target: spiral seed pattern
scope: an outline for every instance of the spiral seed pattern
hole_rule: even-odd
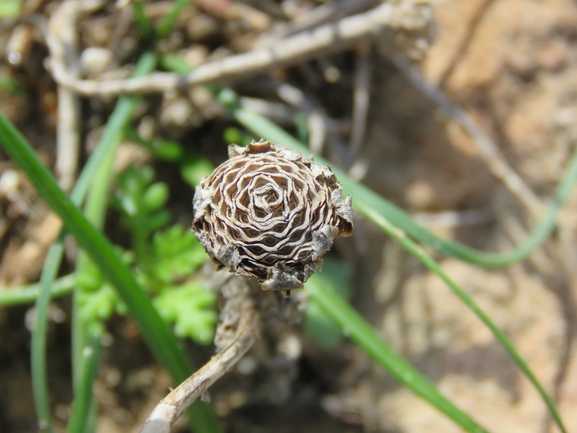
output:
[[[226,266],[236,274],[254,277],[260,281],[264,290],[282,291],[287,297],[292,289],[301,288],[303,284],[322,264],[322,256],[330,248],[335,237],[351,235],[353,229],[351,197],[343,199],[341,187],[332,171],[297,152],[274,145],[268,141],[253,142],[246,148],[234,145],[229,146],[229,160],[220,165],[208,178],[204,178],[197,187],[193,203],[194,208],[193,231],[212,259],[219,265]]]

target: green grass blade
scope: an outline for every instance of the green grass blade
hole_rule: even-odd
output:
[[[0,88],[14,95],[18,96],[22,96],[26,94],[25,88],[20,85],[16,80],[11,77],[2,74],[0,77]]]
[[[40,291],[40,283],[19,287],[12,287],[8,289],[0,289],[0,307],[4,307],[29,304],[35,302],[39,295]],[[75,274],[71,274],[54,281],[50,287],[50,297],[51,299],[66,295],[72,292],[75,286]]]
[[[175,0],[170,10],[162,18],[156,30],[157,35],[161,38],[165,37],[169,34],[183,9],[192,1],[190,0]]]
[[[90,192],[86,207],[85,214],[89,222],[100,230],[104,222],[104,217],[106,212],[112,165],[125,128],[131,120],[137,105],[143,98],[135,96],[122,96],[118,101],[97,145],[97,149],[107,150],[98,155],[98,165],[88,163],[72,193],[71,198],[76,205],[80,204],[86,194]],[[85,333],[83,328],[87,325],[74,313],[73,319],[74,323],[72,327],[73,333],[73,376],[78,378],[80,373],[76,367],[80,365],[79,361],[82,357],[82,351],[85,346]],[[133,77],[145,76],[154,70],[156,66],[156,56],[151,53],[146,53],[141,56],[136,65]],[[87,258],[85,252],[81,251],[76,265],[77,270],[86,265]]]
[[[392,349],[383,341],[379,337],[370,325],[343,299],[336,293],[328,288],[322,274],[314,274],[306,284],[305,288],[310,295],[332,319],[342,327],[343,333],[353,341],[397,380],[405,386],[410,389],[452,420],[466,431],[476,433],[486,432],[486,430],[439,392],[433,384],[424,377],[403,358]]]
[[[39,193],[63,220],[69,232],[75,236],[80,246],[86,250],[107,279],[115,286],[142,332],[145,340],[158,360],[171,374],[178,384],[187,378],[191,371],[191,367],[183,353],[179,348],[176,339],[166,324],[159,316],[146,295],[138,285],[131,273],[120,261],[110,244],[83,216],[66,195],[58,186],[50,172],[39,161],[34,152],[24,138],[4,116],[0,114],[0,142],[8,154],[25,172]],[[215,422],[214,417],[206,405],[199,404],[192,407],[194,412],[193,420],[196,424],[198,431],[213,432],[219,429]]]
[[[555,403],[524,360],[515,349],[512,343],[500,328],[492,322],[492,321],[467,293],[444,272],[436,261],[402,231],[393,225],[385,218],[373,211],[372,220],[389,235],[393,238],[430,270],[442,279],[447,285],[480,320],[491,330],[493,334],[517,365],[538,391],[560,429],[564,433],[566,433],[566,429],[558,412]]]
[[[87,219],[97,230],[102,230],[107,210],[110,186],[112,179],[112,169],[117,150],[125,130],[132,118],[135,108],[143,98],[136,96],[122,96],[118,101],[98,145],[100,147],[106,145],[108,151],[101,160],[91,180],[84,212]],[[88,342],[88,330],[96,324],[88,323],[82,316],[82,310],[78,303],[78,296],[74,296],[72,335],[72,348],[73,382],[75,386],[75,403],[77,398],[83,399],[87,398],[85,391],[81,392],[77,395],[76,390],[81,382],[86,387],[92,388],[92,384],[84,383],[86,379],[83,375],[85,360],[84,352]],[[139,60],[135,68],[134,77],[143,76],[153,71],[156,65],[156,57],[151,53],[145,53]],[[84,250],[81,250],[76,263],[76,274],[83,274],[86,269],[94,266]],[[85,419],[88,412],[97,413],[96,408],[93,403],[86,403],[94,406],[91,410],[79,403],[75,407],[83,412],[81,417],[73,412],[71,416],[72,420]],[[81,427],[85,433],[94,431],[95,425],[82,422]]]
[[[79,292],[76,291],[73,298],[72,335],[72,366],[74,390],[74,401],[68,427],[68,432],[81,433],[90,433],[95,431],[96,415],[87,419],[88,412],[97,415],[97,407],[92,398],[92,383],[88,380],[95,380],[96,372],[89,374],[88,369],[92,358],[87,359],[85,352],[91,347],[89,330],[95,326],[100,327],[100,323],[89,323],[82,316],[82,310],[79,300]],[[121,135],[111,137],[115,144],[96,171],[88,193],[84,214],[89,222],[98,230],[102,231],[108,204],[108,194],[112,176],[112,168]],[[118,102],[115,110],[126,108],[123,126],[131,119],[133,111],[140,99],[136,97],[121,97]],[[76,273],[81,276],[87,268],[91,268],[95,265],[88,257],[85,251],[81,249],[76,262]],[[97,365],[93,368],[97,369]]]
[[[63,249],[63,244],[62,239],[60,239],[50,247],[40,280],[40,295],[36,302],[36,312],[34,326],[31,341],[31,365],[33,389],[33,394],[39,429],[42,432],[51,433],[53,430],[48,387],[46,361],[46,345],[47,323],[48,310],[50,302],[50,288],[57,274],[60,265]]]
[[[122,96],[118,101],[113,112],[108,120],[106,127],[94,153],[87,163],[79,177],[71,196],[74,203],[79,204],[85,196],[90,186],[94,179],[94,175],[103,162],[105,157],[112,152],[122,138],[124,130],[131,119],[135,108],[141,98],[136,96]],[[156,65],[156,56],[151,53],[144,53],[137,62],[132,78],[142,77],[153,71]]]
[[[169,53],[166,53],[160,56],[159,61],[160,67],[166,70],[179,74],[184,75],[189,73],[195,68],[180,56]]]
[[[52,431],[49,399],[47,382],[46,353],[46,340],[47,314],[50,301],[50,290],[61,263],[63,252],[63,242],[66,232],[63,228],[58,239],[49,250],[44,265],[40,285],[40,295],[36,303],[36,320],[32,336],[31,361],[33,392],[40,429],[48,432]],[[72,193],[72,201],[78,205],[83,199],[94,173],[102,164],[103,159],[112,155],[113,145],[119,141],[120,133],[131,115],[138,100],[130,101],[125,97],[117,106],[116,113],[99,142],[98,149],[83,171]],[[144,54],[136,65],[135,76],[141,76],[149,73],[154,69],[156,62],[155,56],[151,54]],[[73,325],[73,334],[80,332]]]
[[[132,3],[133,8],[136,22],[140,31],[140,36],[145,39],[147,39],[151,36],[152,30],[152,25],[150,19],[146,16],[144,4],[142,1],[138,0]]]
[[[356,209],[371,219],[375,213],[386,218],[418,241],[428,244],[443,254],[449,255],[471,263],[487,267],[502,267],[526,258],[533,251],[546,240],[555,227],[557,215],[567,200],[577,180],[577,149],[570,160],[563,177],[556,190],[543,219],[534,229],[530,235],[522,244],[507,252],[501,253],[490,253],[474,249],[463,244],[445,239],[433,234],[422,226],[414,222],[410,215],[386,200],[365,186],[355,182],[342,171],[337,168],[332,169],[343,186],[345,193],[354,196],[353,204]],[[234,114],[237,120],[256,135],[271,140],[277,144],[291,148],[305,154],[310,153],[309,149],[281,128],[265,117],[239,108]],[[331,165],[321,157],[314,156],[320,164]]]
[[[99,327],[93,330],[91,337],[87,338],[87,343],[82,349],[81,370],[80,378],[74,397],[71,414],[68,424],[67,431],[70,433],[84,433],[86,424],[89,419],[89,413],[93,404],[93,383],[97,376],[98,366],[101,349],[101,343],[102,331]]]

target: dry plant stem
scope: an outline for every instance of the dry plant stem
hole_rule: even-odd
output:
[[[379,1],[373,0],[357,0],[353,1],[347,0],[337,0],[337,1],[321,5],[287,23],[282,23],[274,26],[272,30],[259,37],[258,46],[267,46],[274,40],[292,35],[311,28],[343,17],[360,11],[376,4]]]
[[[68,0],[61,4],[51,17],[46,27],[37,22],[45,33],[45,37],[50,53],[50,62],[66,70],[69,75],[77,79],[79,72],[78,53],[77,55],[78,38],[76,27],[76,23],[79,13],[92,12],[102,7],[105,3],[99,0],[88,0],[84,1]],[[56,161],[56,169],[60,186],[67,191],[71,191],[76,178],[79,154],[79,149],[81,140],[79,127],[81,114],[79,96],[65,86],[59,85],[58,90],[57,156]]]
[[[111,96],[126,93],[149,93],[173,91],[183,87],[198,85],[220,80],[237,80],[250,75],[255,75],[277,67],[292,65],[308,59],[347,49],[362,41],[381,36],[387,30],[391,31],[408,30],[413,31],[429,29],[431,18],[428,8],[409,7],[401,5],[384,4],[364,13],[345,18],[332,24],[327,24],[306,32],[277,41],[268,47],[229,57],[199,66],[192,72],[184,76],[172,73],[155,73],[146,77],[123,80],[100,81],[92,80],[80,80],[70,74],[65,65],[58,61],[50,63],[54,79],[60,84],[84,96],[101,95]],[[390,44],[394,44],[392,38],[388,38]]]
[[[540,200],[508,163],[496,144],[477,124],[469,114],[459,107],[451,103],[442,91],[428,85],[402,54],[394,54],[393,59],[396,66],[403,72],[413,85],[417,88],[427,97],[442,108],[447,114],[458,122],[469,134],[473,139],[481,156],[494,176],[503,182],[510,192],[518,198],[525,206],[530,214],[538,220],[542,214],[543,206]]]
[[[247,295],[240,304],[241,306],[240,318],[235,339],[226,349],[214,356],[201,368],[166,396],[155,408],[140,431],[142,433],[168,433],[176,421],[197,398],[205,393],[209,387],[233,367],[250,348],[256,340],[259,318],[252,300]]]
[[[296,109],[298,113],[304,113],[307,119],[309,138],[309,148],[315,153],[320,154],[324,145],[329,141],[334,145],[336,143],[335,136],[342,135],[350,133],[350,122],[336,119],[329,117],[322,106],[310,92],[306,93],[288,83],[285,82],[281,84],[275,84],[277,93],[280,99]],[[271,118],[270,112],[264,116]],[[294,123],[294,116],[290,121]]]
[[[282,103],[273,102],[263,99],[248,97],[240,97],[240,103],[243,108],[260,114],[268,117],[276,123],[294,125],[294,119],[298,112],[295,110]]]
[[[56,172],[58,176],[60,186],[67,191],[71,190],[76,177],[80,142],[79,122],[80,118],[80,101],[76,94],[60,84],[58,90],[58,114]],[[47,41],[50,51],[51,58],[66,66],[71,76],[78,77],[77,38],[75,23],[80,7],[80,2],[73,0],[68,0],[61,4],[48,23]]]
[[[326,124],[324,120],[326,116],[324,116],[323,110],[314,110],[308,114],[308,123],[309,139],[308,143],[309,147],[313,152],[317,154],[321,154],[327,135],[327,129]]]
[[[360,150],[365,136],[367,118],[370,99],[371,58],[371,45],[365,42],[357,47],[354,77],[353,112],[353,120],[350,141],[351,150],[356,153]]]
[[[567,379],[570,373],[570,367],[574,354],[575,337],[577,332],[577,309],[575,301],[575,284],[577,280],[574,272],[577,262],[577,256],[574,250],[575,238],[575,234],[574,223],[569,227],[559,226],[559,240],[557,249],[559,253],[557,257],[560,264],[560,268],[562,275],[558,289],[559,300],[562,305],[562,309],[565,320],[565,327],[563,348],[559,356],[556,372],[553,381],[553,389],[552,394],[556,402],[560,402],[563,397],[563,392],[569,383]],[[544,423],[545,426],[544,431],[551,431],[551,426],[554,421],[553,417],[548,413]]]

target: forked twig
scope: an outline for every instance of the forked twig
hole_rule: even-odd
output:
[[[308,59],[349,48],[364,40],[368,40],[388,35],[389,44],[394,45],[394,35],[396,31],[406,31],[427,34],[433,19],[427,7],[408,7],[403,3],[396,5],[385,3],[367,12],[358,14],[275,42],[266,48],[258,48],[246,53],[235,55],[198,66],[195,70],[184,76],[173,73],[155,73],[145,77],[120,80],[99,81],[95,80],[80,80],[70,74],[62,62],[51,62],[51,71],[54,78],[58,83],[84,96],[101,95],[111,96],[126,93],[149,93],[173,91],[183,87],[205,84],[219,80],[235,80],[260,73],[278,67],[292,65]]]
[[[78,37],[76,23],[80,14],[93,12],[104,6],[105,2],[101,0],[65,0],[51,16],[47,24],[33,18],[31,22],[39,27],[43,31],[50,54],[50,61],[60,69],[66,70],[69,76],[78,79],[80,69],[78,55]],[[67,191],[71,190],[76,178],[81,138],[80,125],[81,115],[80,100],[76,93],[59,83],[58,88],[58,110],[56,170],[60,186]]]
[[[306,14],[298,16],[288,22],[283,22],[275,25],[271,30],[266,32],[259,37],[258,46],[268,46],[272,41],[289,36],[332,21],[336,21],[344,16],[355,14],[362,10],[376,5],[379,0],[358,0],[354,1],[344,0],[337,0],[339,1],[325,3],[316,7]]]
[[[142,433],[168,433],[176,421],[197,398],[207,392],[208,388],[233,367],[255,342],[257,335],[259,316],[254,307],[254,302],[245,291],[242,299],[235,299],[235,305],[240,309],[237,331],[234,339],[227,348],[211,358],[206,364],[171,392],[156,406],[140,431]]]

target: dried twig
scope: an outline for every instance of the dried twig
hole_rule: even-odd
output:
[[[427,37],[432,18],[428,7],[409,7],[402,3],[398,5],[384,4],[367,12],[345,18],[335,23],[321,26],[313,30],[280,40],[268,47],[229,57],[199,66],[192,72],[184,76],[172,73],[155,73],[146,77],[111,81],[80,80],[71,75],[62,63],[57,61],[51,62],[52,75],[57,82],[84,96],[97,95],[118,95],[124,93],[148,93],[174,91],[181,87],[204,84],[219,80],[235,80],[264,72],[273,68],[295,64],[317,56],[346,49],[364,40],[368,40],[387,35],[390,46],[395,43],[394,36],[397,31],[422,33]]]
[[[360,149],[365,136],[367,116],[368,112],[370,96],[371,60],[371,46],[368,44],[359,44],[357,51],[354,78],[353,111],[353,120],[350,141],[350,147],[353,152],[358,152]]]
[[[397,67],[403,72],[413,85],[417,88],[427,97],[442,108],[445,112],[459,123],[470,135],[473,139],[481,156],[494,176],[502,181],[511,193],[517,197],[526,207],[529,212],[538,219],[541,215],[543,206],[540,200],[508,163],[496,144],[477,124],[469,114],[459,107],[451,103],[442,91],[428,85],[423,79],[417,70],[413,68],[405,57],[399,54],[394,54],[393,60]]]
[[[71,189],[75,180],[79,155],[80,137],[79,127],[81,114],[79,97],[64,86],[58,85],[58,110],[57,143],[56,172],[58,176],[60,186],[67,191]],[[77,35],[75,25],[76,19],[79,12],[80,1],[68,0],[61,4],[49,21],[46,40],[53,60],[58,59],[57,61],[66,66],[71,76],[78,77]]]
[[[77,50],[78,40],[76,22],[80,14],[92,12],[106,5],[103,0],[65,0],[52,15],[47,25],[34,17],[29,18],[31,22],[36,25],[43,31],[50,54],[50,62],[59,69],[66,70],[68,75],[77,80],[80,69]],[[59,184],[65,190],[70,190],[74,184],[77,168],[81,138],[79,129],[81,113],[78,95],[59,83],[58,90],[58,111],[56,171],[59,178]]]
[[[300,89],[288,83],[274,84],[279,98],[297,109],[299,113],[304,113],[308,122],[309,140],[309,148],[315,153],[320,154],[326,142],[331,143],[332,146],[339,144],[340,135],[350,132],[350,127],[348,121],[337,120],[328,116],[323,106],[312,93],[305,93]],[[348,153],[342,158],[344,166],[351,158]],[[346,151],[345,147],[341,145],[339,151]]]
[[[294,121],[298,111],[290,107],[283,103],[269,101],[264,99],[249,97],[240,97],[240,103],[243,108],[266,116],[276,123],[294,125]]]
[[[468,49],[472,41],[474,41],[481,23],[486,16],[488,11],[495,1],[496,0],[483,0],[481,4],[477,6],[477,8],[470,22],[468,23],[466,31],[455,50],[451,60],[448,63],[447,67],[439,77],[437,87],[444,89],[447,83],[454,73],[461,62],[470,51]]]
[[[358,0],[354,1],[344,0],[339,0],[334,2],[329,2],[316,7],[309,12],[289,22],[283,22],[276,25],[269,31],[264,33],[259,37],[258,46],[268,46],[272,41],[292,35],[329,22],[333,22],[344,17],[374,6],[379,1],[373,0]]]
[[[254,302],[250,296],[250,290],[248,289],[237,291],[237,297],[230,300],[234,305],[238,320],[235,337],[227,348],[211,358],[212,359],[165,397],[155,408],[142,428],[140,433],[168,433],[176,421],[197,398],[206,393],[209,387],[233,367],[255,342],[257,336],[259,317],[254,306]],[[248,285],[247,281],[239,277],[235,277],[237,285]]]
[[[307,118],[308,132],[309,138],[308,143],[309,147],[313,152],[317,154],[321,154],[327,135],[327,129],[326,124],[324,120],[326,116],[325,115],[324,110],[314,110],[308,114]]]

